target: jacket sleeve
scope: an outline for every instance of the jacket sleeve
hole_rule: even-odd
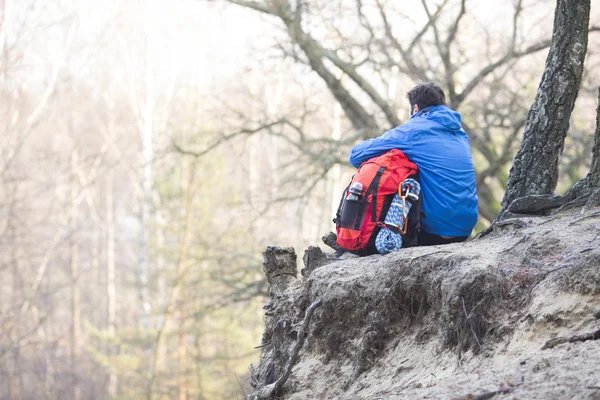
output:
[[[367,140],[356,145],[351,149],[349,160],[352,165],[357,168],[364,162],[372,158],[379,156],[392,149],[398,149],[405,152],[409,149],[410,143],[407,139],[407,130],[403,125],[386,132],[386,133],[379,137]]]

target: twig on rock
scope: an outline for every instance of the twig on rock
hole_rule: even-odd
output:
[[[539,223],[538,225],[543,225],[551,222],[561,217],[558,215],[556,215],[544,221]]]
[[[600,216],[600,211],[598,211],[582,217],[581,217],[569,223],[569,226],[572,226],[579,222],[588,218],[593,218],[599,216]]]
[[[512,246],[509,248],[501,251],[500,253],[508,252],[512,250],[521,243],[527,240],[528,240],[529,236],[528,234],[525,234],[521,239]]]
[[[582,342],[590,340],[596,340],[600,339],[600,329],[590,333],[578,335],[574,335],[569,337],[561,337],[550,340],[546,342],[542,348],[542,350],[547,349],[551,349],[561,344],[565,343],[569,343]]]
[[[509,219],[501,221],[495,224],[495,227],[500,227],[513,225],[517,227],[518,228],[523,228],[527,226],[528,226],[528,224],[520,219],[516,218],[512,218],[514,219]]]
[[[494,391],[488,392],[478,395],[473,398],[473,400],[484,400],[489,399],[493,397],[498,394],[506,394],[510,393],[514,391],[514,388],[504,388],[506,389],[501,389]]]
[[[482,231],[477,235],[476,234],[475,239],[480,239],[490,234],[497,228],[514,225],[518,229],[523,228],[528,226],[527,223],[518,218],[509,218],[511,219],[506,219],[494,221],[491,226],[486,229]]]
[[[487,392],[477,395],[469,394],[464,396],[458,397],[453,398],[452,400],[486,400],[491,398],[497,395],[498,394],[506,394],[510,393],[515,390],[513,389],[515,388],[504,388],[506,389],[501,389],[494,391]]]

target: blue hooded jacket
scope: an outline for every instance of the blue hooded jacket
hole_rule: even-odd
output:
[[[422,208],[423,214],[422,229],[428,233],[443,236],[469,236],[478,219],[478,200],[476,192],[475,174],[470,151],[470,144],[467,136],[461,125],[461,114],[445,106],[441,105],[425,108],[412,116],[408,122],[389,131],[378,138],[370,139],[358,144],[351,150],[350,163],[358,168],[361,163],[395,148],[404,152],[408,158],[418,166],[422,193]]]

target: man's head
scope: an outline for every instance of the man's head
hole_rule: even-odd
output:
[[[435,84],[431,82],[427,82],[418,85],[409,91],[408,91],[407,95],[410,105],[410,116],[427,107],[441,105],[445,104],[445,96],[443,90]]]

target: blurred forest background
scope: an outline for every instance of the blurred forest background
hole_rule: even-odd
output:
[[[73,1],[0,0],[0,369],[0,399],[241,399],[247,386],[248,364],[257,361],[262,329],[262,310],[267,288],[261,272],[261,252],[268,243],[294,247],[300,252],[334,227],[331,221],[343,188],[353,173],[346,158],[353,143],[378,135],[409,118],[405,92],[420,81],[433,80],[445,88],[449,105],[461,112],[471,141],[480,201],[480,231],[498,214],[510,163],[520,141],[524,120],[537,89],[551,37],[554,0],[500,0],[493,2],[454,0],[395,1],[391,0],[197,0]],[[600,3],[593,1],[586,70],[562,158],[560,193],[585,175],[590,164],[600,61]]]

